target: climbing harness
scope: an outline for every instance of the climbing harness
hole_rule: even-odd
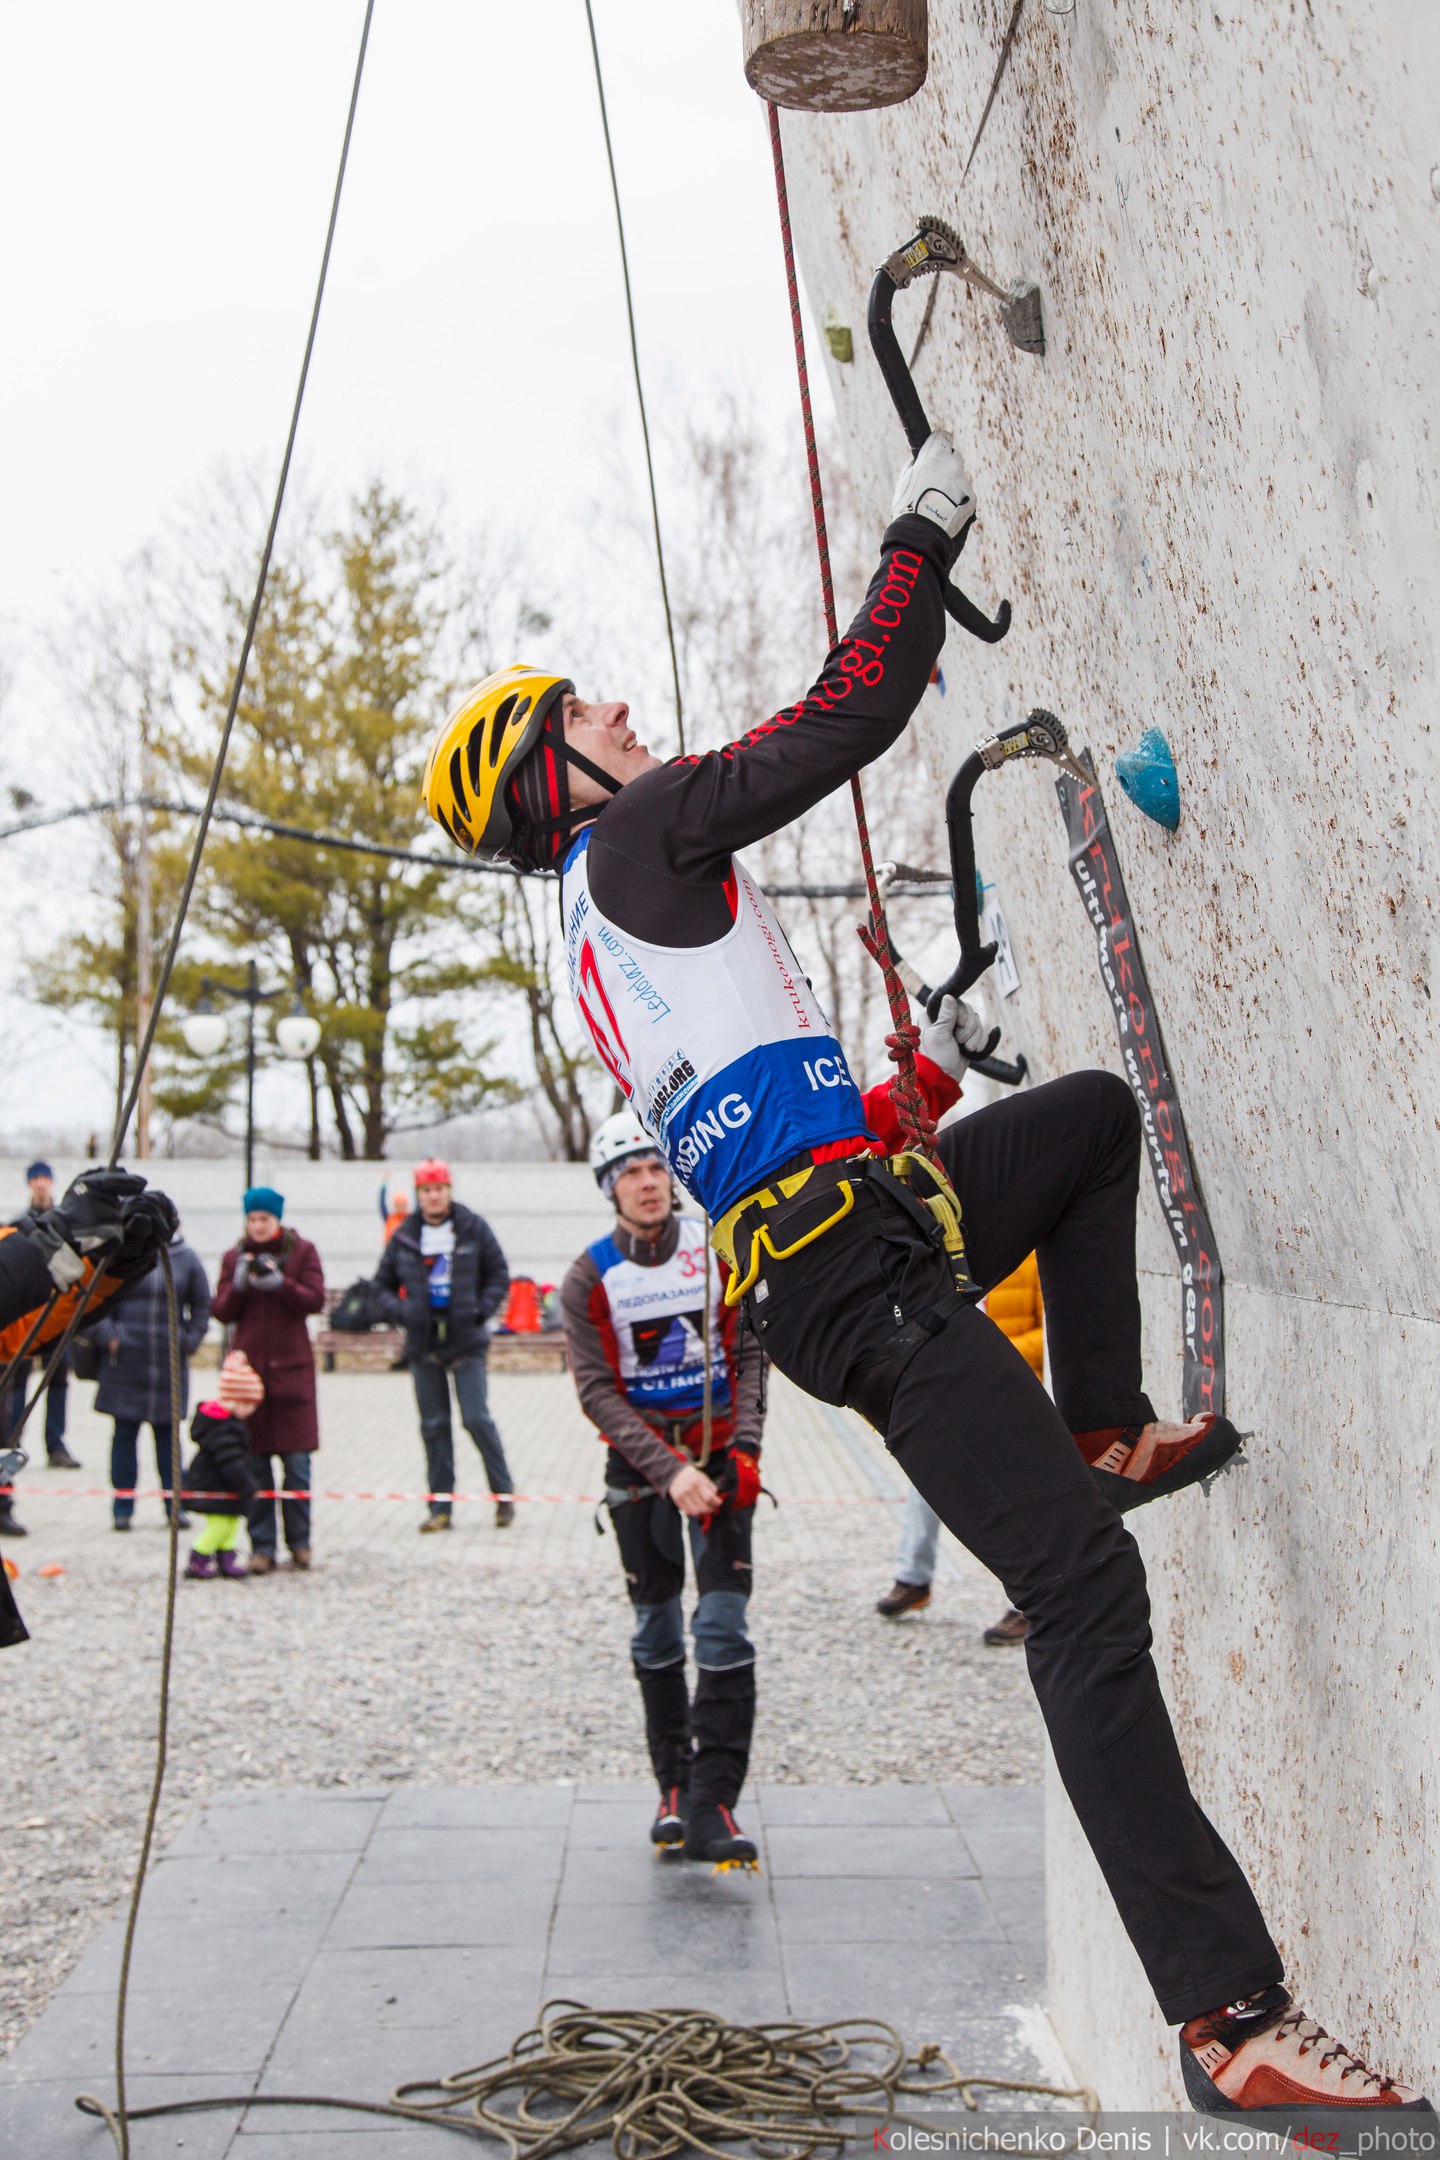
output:
[[[1079,778],[1059,777],[1056,789],[1068,837],[1070,870],[1095,933],[1100,973],[1113,1010],[1125,1074],[1139,1108],[1146,1155],[1181,1269],[1183,1346],[1182,1408],[1186,1419],[1225,1410],[1222,1262],[1195,1172],[1178,1091],[1168,1065],[1129,902],[1100,788],[1086,753]]]
[[[785,1262],[826,1235],[854,1210],[860,1187],[869,1181],[910,1218],[930,1242],[949,1257],[957,1291],[963,1297],[978,1296],[966,1262],[960,1203],[943,1170],[934,1159],[908,1150],[886,1157],[860,1155],[803,1167],[778,1177],[737,1203],[715,1227],[712,1241],[733,1272],[725,1294],[726,1305],[737,1306],[754,1288],[764,1261]],[[749,1240],[743,1264],[740,1259],[741,1232]],[[796,1206],[802,1196],[819,1207]]]

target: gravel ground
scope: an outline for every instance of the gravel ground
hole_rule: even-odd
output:
[[[161,1847],[203,1798],[224,1787],[321,1787],[643,1778],[649,1774],[625,1643],[625,1611],[607,1539],[580,1568],[429,1570],[375,1555],[249,1584],[181,1584],[169,1765],[160,1821]],[[11,2048],[128,1890],[152,1768],[162,1588],[156,1567],[140,1578],[84,1556],[54,1585],[32,1585],[27,1602],[37,1640],[5,1658],[9,1808],[0,1866],[6,1949],[0,1988],[0,2050]],[[868,1525],[839,1528],[833,1564],[783,1581],[762,1575],[754,1606],[761,1698],[752,1768],[760,1778],[798,1782],[1032,1782],[1040,1776],[1040,1727],[1018,1652],[984,1650],[977,1633],[996,1601],[959,1586],[940,1587],[926,1616],[888,1627],[870,1616],[878,1575]]]

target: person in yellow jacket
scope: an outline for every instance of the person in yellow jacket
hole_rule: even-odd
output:
[[[913,1488],[907,1501],[894,1567],[895,1579],[891,1589],[876,1604],[880,1615],[893,1620],[929,1604],[937,1554],[939,1517]],[[983,1307],[1044,1381],[1044,1339],[1043,1308],[1037,1259],[1033,1251],[1012,1274],[990,1290]],[[984,1631],[983,1639],[990,1646],[1024,1643],[1029,1624],[1016,1608],[1010,1607],[999,1621]]]

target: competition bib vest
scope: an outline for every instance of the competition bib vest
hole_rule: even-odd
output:
[[[735,921],[721,938],[705,946],[678,948],[649,944],[615,927],[598,908],[588,886],[588,830],[567,858],[561,891],[571,994],[599,1057],[648,1131],[655,1135],[676,1177],[715,1221],[765,1181],[767,1175],[801,1151],[866,1133],[863,1105],[841,1049],[763,896],[737,859],[732,866]]]
[[[601,1239],[588,1248],[605,1290],[618,1351],[621,1383],[630,1405],[653,1418],[686,1418],[702,1414],[704,1387],[704,1315],[707,1245],[703,1223],[695,1218],[680,1218],[678,1247],[668,1262],[642,1266],[624,1256],[612,1236]],[[721,1336],[722,1313],[719,1264],[711,1257],[709,1271],[711,1302],[711,1400],[717,1413],[730,1409],[730,1382]]]

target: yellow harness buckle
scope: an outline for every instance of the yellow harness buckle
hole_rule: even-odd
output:
[[[748,1262],[743,1277],[737,1272],[733,1274],[724,1294],[727,1307],[737,1306],[753,1286],[758,1276],[764,1254],[777,1262],[789,1259],[830,1231],[853,1209],[855,1202],[854,1184],[848,1178],[838,1182],[839,1201],[835,1210],[789,1245],[778,1249],[773,1244],[768,1222],[762,1219],[755,1232]]]

